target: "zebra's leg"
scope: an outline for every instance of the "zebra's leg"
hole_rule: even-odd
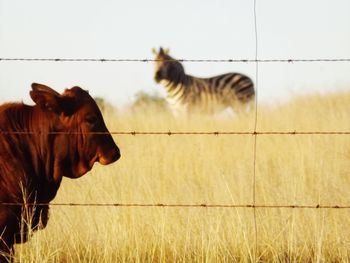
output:
[[[222,119],[231,118],[237,115],[237,113],[235,111],[232,107],[226,107],[226,108],[214,114],[214,117],[218,119]]]
[[[245,103],[246,107],[246,111],[247,113],[254,112],[255,112],[256,105],[255,100],[250,100],[246,102]]]
[[[244,115],[249,114],[253,112],[255,112],[255,101],[253,100],[238,100],[234,102],[236,103],[231,104],[231,108],[233,109],[236,114],[240,115]]]
[[[171,105],[171,111],[174,118],[186,118],[188,116],[189,112],[189,111],[186,105]]]

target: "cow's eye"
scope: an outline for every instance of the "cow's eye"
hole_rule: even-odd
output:
[[[88,115],[85,117],[85,121],[90,124],[93,125],[97,123],[98,119],[95,115]]]

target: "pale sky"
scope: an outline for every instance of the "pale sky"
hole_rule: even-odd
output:
[[[115,0],[30,0],[0,0],[0,58],[102,58],[111,59],[124,58],[153,59],[152,48],[162,46],[170,49],[170,54],[177,58],[192,59],[255,59],[255,44],[253,0],[182,0],[177,1],[155,0],[140,1],[132,0],[125,1]],[[258,59],[285,59],[350,58],[350,0],[257,0]],[[22,100],[27,103],[31,103],[29,92],[31,82],[47,84],[60,92],[67,88],[77,85],[89,90],[92,95],[103,97],[118,107],[131,102],[136,92],[141,91],[151,93],[158,92],[161,96],[165,96],[164,88],[153,81],[154,67],[152,62],[115,62],[111,63],[91,62],[18,62],[0,61],[0,102]],[[296,95],[315,93],[335,92],[341,90],[350,90],[350,62],[317,62],[311,63],[259,63],[258,90],[259,103],[278,103]],[[188,62],[184,64],[186,73],[197,76],[206,77],[228,72],[239,72],[248,75],[255,81],[255,63],[208,63]]]

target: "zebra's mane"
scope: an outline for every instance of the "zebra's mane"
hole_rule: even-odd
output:
[[[179,84],[181,84],[187,86],[189,85],[191,81],[191,77],[185,73],[185,71],[183,65],[177,60],[173,58],[169,55],[164,53],[163,58],[166,63],[167,67],[167,75],[169,83],[168,85],[175,86]]]

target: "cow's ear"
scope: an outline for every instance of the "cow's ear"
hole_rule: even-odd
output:
[[[32,91],[30,91],[30,95],[34,102],[44,111],[49,111],[57,113],[61,113],[63,110],[61,106],[61,95],[57,92],[49,87],[42,84],[34,83],[32,85]]]

